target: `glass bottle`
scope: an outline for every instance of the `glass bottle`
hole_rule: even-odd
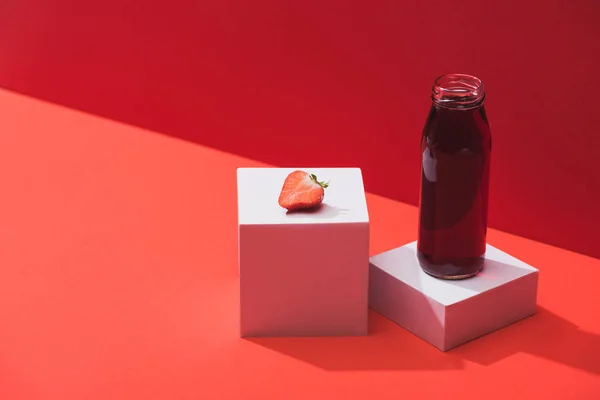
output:
[[[419,221],[418,256],[421,266],[426,273],[441,279],[464,279],[474,276],[482,269],[486,245],[491,144],[491,134],[484,106],[485,94],[483,82],[475,76],[460,74],[447,74],[436,79],[432,89],[432,105],[423,131],[421,145],[422,162],[421,187],[419,207],[420,217]]]

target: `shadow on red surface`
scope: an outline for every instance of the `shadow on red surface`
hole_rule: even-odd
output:
[[[415,205],[418,199],[419,171],[419,137],[429,105],[428,92],[434,76],[448,72],[465,72],[482,76],[489,90],[488,111],[494,137],[490,218],[491,227],[600,258],[596,241],[600,215],[596,208],[600,190],[598,161],[600,115],[591,96],[600,90],[599,71],[600,27],[596,22],[600,3],[590,0],[485,2],[469,0],[458,5],[444,1],[408,2],[320,1],[287,2],[268,0],[247,3],[239,0],[146,2],[134,1],[77,2],[69,0],[11,0],[0,5],[0,87],[276,165],[285,166],[358,166],[363,169],[368,191]]]
[[[595,374],[600,376],[600,364],[597,357],[600,352],[600,335],[581,330],[573,323],[542,307],[538,307],[538,313],[529,318],[452,350],[449,354],[483,365],[490,365],[518,353],[525,353]]]
[[[543,308],[539,308],[536,315],[446,352],[442,352],[373,311],[370,312],[370,333],[367,337],[264,338],[246,339],[256,344],[312,364],[327,370],[442,370],[463,368],[464,360],[483,365],[490,365],[516,354],[525,353],[537,356],[595,374],[600,376],[600,366],[595,355],[600,354],[600,335],[579,330],[575,325],[561,317]]]
[[[251,342],[264,347],[309,363],[326,370],[440,370],[463,369],[463,361],[457,357],[449,357],[426,342],[414,336],[394,323],[374,311],[369,312],[369,335],[361,337],[303,337],[293,338],[287,337],[251,338],[245,339]]]

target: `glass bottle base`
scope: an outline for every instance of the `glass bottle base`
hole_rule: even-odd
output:
[[[418,251],[418,260],[423,271],[429,275],[442,280],[461,280],[471,278],[475,276],[482,271],[484,264],[484,257],[468,258],[440,259],[426,255]]]
[[[444,280],[461,280],[470,278],[476,276],[481,270],[480,268],[477,272],[472,272],[467,274],[459,275],[451,275],[435,274],[423,268],[423,271],[432,277]]]

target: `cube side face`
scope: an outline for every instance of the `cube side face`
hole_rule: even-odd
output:
[[[369,223],[325,224],[239,225],[240,316],[240,333],[242,337],[259,336],[306,336],[367,335],[369,228]]]
[[[535,314],[537,306],[537,291],[539,274],[536,270],[522,277],[509,282],[493,290],[487,291],[461,302],[447,307],[446,339],[444,345],[444,350],[448,350]]]
[[[371,262],[369,269],[369,307],[441,350],[444,348],[445,338],[444,334],[445,326],[445,307],[404,282],[397,279]]]

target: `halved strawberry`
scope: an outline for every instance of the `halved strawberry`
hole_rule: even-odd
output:
[[[280,206],[289,210],[307,209],[315,207],[322,203],[324,196],[324,188],[328,187],[330,183],[319,182],[314,174],[310,174],[304,171],[297,170],[288,175],[284,182],[278,201]]]

